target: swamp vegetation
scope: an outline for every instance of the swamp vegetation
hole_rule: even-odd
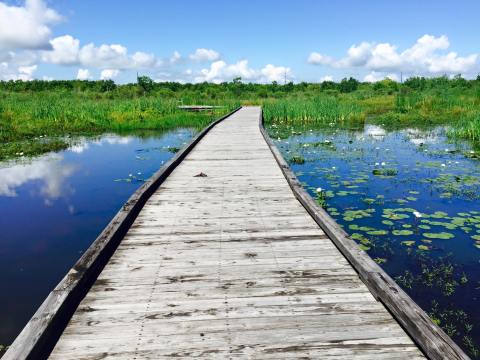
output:
[[[186,140],[214,119],[240,105],[262,105],[268,131],[308,191],[372,258],[389,273],[438,324],[473,358],[480,358],[480,315],[477,307],[480,287],[480,79],[468,80],[458,77],[410,78],[402,84],[387,79],[376,83],[361,83],[351,78],[340,82],[271,84],[248,84],[236,79],[232,82],[219,84],[203,83],[198,84],[156,83],[142,76],[135,84],[118,85],[111,81],[0,81],[0,175],[6,182],[0,185],[0,207],[14,219],[16,214],[28,212],[38,226],[31,227],[46,249],[40,249],[30,242],[31,232],[15,233],[16,222],[5,217],[3,225],[8,239],[3,256],[8,259],[2,271],[6,277],[20,276],[19,283],[27,287],[28,275],[45,273],[32,300],[25,298],[20,313],[11,311],[14,301],[4,304],[5,312],[0,315],[8,328],[0,337],[0,343],[9,343],[48,292],[105,225],[121,204],[145,178],[182,147]],[[88,209],[81,198],[104,195],[105,206],[100,209]],[[212,105],[221,107],[201,112],[184,112],[179,105]],[[46,251],[66,260],[56,268],[38,254]],[[45,227],[60,217],[63,224],[54,235]],[[77,234],[77,243],[63,241],[73,233]],[[13,289],[14,298],[23,296],[20,289]],[[108,155],[102,155],[100,144],[107,150]],[[58,165],[58,155],[65,165]],[[32,263],[25,262],[25,252]],[[84,171],[80,177],[70,175]],[[99,189],[111,189],[103,194]]]

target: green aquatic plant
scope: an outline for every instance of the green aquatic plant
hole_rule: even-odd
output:
[[[438,233],[423,233],[423,236],[430,239],[450,239],[454,237],[454,235],[450,233],[444,232],[440,232]]]
[[[376,169],[372,170],[372,174],[376,176],[384,176],[388,177],[395,176],[398,174],[398,170],[394,169],[386,168],[379,168],[381,169]]]
[[[408,236],[413,234],[413,231],[409,230],[393,230],[392,233],[393,235],[398,236]]]
[[[305,160],[303,156],[299,155],[293,155],[289,160],[289,162],[293,164],[297,164],[300,165],[305,163]],[[298,177],[298,174],[297,175]]]

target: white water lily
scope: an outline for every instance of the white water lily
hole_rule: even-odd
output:
[[[384,162],[382,162],[381,165],[384,166],[387,164]]]
[[[337,168],[334,166],[332,166],[332,169],[335,170]]]
[[[446,167],[446,164],[442,163],[441,165],[442,167]]]
[[[320,187],[319,186],[316,190],[317,193],[319,193],[323,191],[324,190]]]
[[[416,218],[421,218],[422,216],[422,214],[420,212],[416,211],[414,211],[413,214]]]
[[[380,164],[381,163],[377,162],[376,161],[375,166],[379,166]]]

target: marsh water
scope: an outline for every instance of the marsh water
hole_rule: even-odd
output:
[[[389,131],[379,125],[367,124],[355,130],[339,129],[328,126],[322,129],[307,128],[300,130],[273,125],[268,130],[294,171],[307,190],[373,259],[392,276],[413,299],[451,336],[473,357],[478,356],[477,350],[480,344],[480,184],[480,154],[468,144],[450,142],[443,127],[424,129],[407,128]]]
[[[88,247],[134,191],[178,151],[196,132],[190,129],[178,129],[171,132],[123,135],[105,135],[94,138],[82,138],[72,139],[72,146],[64,151],[44,155],[31,159],[23,158],[0,164],[0,281],[2,288],[0,299],[0,344],[10,344],[49,293]]]
[[[480,153],[467,143],[451,142],[442,127],[423,129],[408,128],[389,131],[378,125],[369,124],[354,130],[329,127],[297,129],[269,127],[270,134],[307,190],[377,263],[387,271],[426,312],[474,358],[480,343],[480,315],[478,298],[480,293]],[[51,290],[87,248],[133,192],[195,134],[194,130],[178,129],[163,133],[116,135],[73,139],[71,147],[66,150],[33,158],[0,163],[0,278],[3,288],[0,298],[0,344],[10,344]]]

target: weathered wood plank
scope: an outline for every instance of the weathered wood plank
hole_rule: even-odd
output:
[[[298,358],[302,356],[316,358],[381,358],[388,354],[390,358],[422,358],[422,354],[382,304],[377,302],[350,264],[293,195],[258,127],[259,108],[245,108],[213,129],[171,174],[147,202],[95,284],[80,305],[51,355],[51,359],[86,358],[163,358],[168,356],[215,358]],[[208,177],[193,177],[200,172],[206,173]]]
[[[292,186],[293,174],[286,173],[275,149],[266,141],[258,123],[261,112],[258,107],[244,108],[210,130],[150,196],[95,282],[77,308],[50,356],[55,359],[158,359],[171,357],[217,359],[279,359],[283,358],[360,359],[422,359],[423,354],[389,311],[372,294],[379,296],[375,286],[384,287],[383,278],[376,280],[377,286],[361,280],[366,272],[355,267],[367,265],[367,272],[378,269],[365,260],[353,262],[349,256],[361,253],[354,243],[345,243],[352,253],[346,256],[342,247],[330,239],[334,234],[306,208],[305,201]],[[194,177],[202,171],[208,177]]]

